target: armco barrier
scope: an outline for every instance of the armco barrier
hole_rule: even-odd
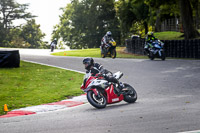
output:
[[[160,40],[165,43],[164,47],[166,54],[167,57],[185,58],[191,58],[200,59],[200,40],[194,39],[196,40]],[[126,47],[127,52],[131,53],[136,54],[144,55],[144,49],[145,39],[141,38],[136,38],[138,39],[128,39],[125,41]]]

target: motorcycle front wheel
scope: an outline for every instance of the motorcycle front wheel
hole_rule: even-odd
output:
[[[154,58],[155,58],[153,53],[151,51],[149,54],[149,58],[152,60],[154,60]]]
[[[165,52],[163,50],[161,53],[161,59],[164,61],[166,58]]]
[[[130,103],[134,103],[137,99],[137,93],[133,87],[131,85],[124,83],[124,87],[125,86],[122,91],[125,91],[124,100],[126,102]]]
[[[101,57],[104,58],[105,58],[105,57],[104,53],[101,53]]]
[[[51,47],[51,52],[55,51],[54,50],[54,47],[52,45]]]
[[[113,49],[111,52],[111,56],[113,59],[116,58],[116,49]]]
[[[106,54],[105,56],[106,51],[103,49],[101,49],[101,57],[104,58],[105,58]]]
[[[101,92],[99,92],[99,96],[96,96],[94,92],[91,90],[87,92],[87,98],[89,103],[96,108],[101,109],[101,108],[105,108],[107,103],[107,100],[106,99]]]

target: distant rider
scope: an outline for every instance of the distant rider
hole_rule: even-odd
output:
[[[56,48],[57,43],[57,39],[56,38],[51,42],[50,46]]]
[[[122,90],[123,86],[122,82],[121,84],[115,77],[114,78],[111,72],[105,69],[104,69],[102,65],[98,63],[94,63],[94,62],[93,58],[85,58],[83,61],[83,63],[85,66],[86,71],[87,69],[86,73],[91,73],[92,76],[96,76],[96,74],[101,74],[105,79],[106,80],[109,82],[112,82],[118,85],[119,92],[118,93]]]
[[[145,40],[145,45],[144,49],[147,54],[149,54],[149,48],[153,47],[152,45],[152,41],[153,42],[158,39],[154,37],[156,36],[154,36],[153,32],[148,32]]]
[[[108,49],[106,48],[111,47],[110,41],[114,41],[113,37],[112,39],[112,34],[109,30],[104,36],[101,41],[101,47],[104,49]]]

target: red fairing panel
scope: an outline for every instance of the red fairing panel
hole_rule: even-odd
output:
[[[109,104],[119,102],[123,100],[124,98],[122,94],[118,97],[114,92],[114,88],[112,84],[111,86],[106,89],[107,95],[107,103]]]
[[[87,81],[84,87],[84,84],[81,85],[81,89],[84,90],[88,87],[88,85],[96,78],[94,77],[90,77]]]

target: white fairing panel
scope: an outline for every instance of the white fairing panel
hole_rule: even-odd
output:
[[[119,71],[113,74],[113,76],[117,79],[119,80],[123,75],[123,73]]]
[[[99,86],[103,88],[105,88],[105,84],[109,82],[106,80],[98,79],[93,80],[89,85],[88,88],[92,87],[93,86]]]

